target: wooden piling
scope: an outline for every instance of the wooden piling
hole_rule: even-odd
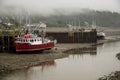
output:
[[[19,30],[15,31],[17,30],[1,30],[0,37],[0,52],[14,52],[15,50],[15,44],[14,46],[15,36],[17,36],[18,35],[20,31]]]
[[[14,38],[14,36],[0,36],[0,52],[8,52],[15,51]]]

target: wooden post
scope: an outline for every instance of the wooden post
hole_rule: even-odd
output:
[[[2,51],[4,51],[4,36],[2,36]]]
[[[10,36],[8,36],[8,52],[10,49],[10,45],[13,45],[11,44],[10,43],[10,38],[9,40]]]
[[[2,52],[2,37],[0,35],[0,52]]]

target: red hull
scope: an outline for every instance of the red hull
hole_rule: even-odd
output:
[[[16,47],[16,52],[27,51],[36,51],[48,49],[53,48],[55,44],[53,43],[55,42],[47,42],[49,43],[40,44],[32,45],[29,43],[15,43]]]

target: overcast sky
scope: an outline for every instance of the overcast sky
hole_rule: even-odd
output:
[[[55,9],[67,9],[71,10],[75,9],[86,8],[98,10],[104,10],[111,11],[120,12],[120,8],[119,4],[120,6],[119,2],[120,2],[119,0],[0,0],[0,7],[1,7],[0,9],[3,9],[4,7],[4,11],[7,6],[7,8],[11,7],[15,7],[19,8],[21,7],[25,9],[28,9],[29,11],[36,12],[45,13],[49,13],[50,11],[50,13]]]

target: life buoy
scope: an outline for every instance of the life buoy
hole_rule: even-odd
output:
[[[30,34],[26,34],[25,33],[24,38],[30,38],[32,36]]]

